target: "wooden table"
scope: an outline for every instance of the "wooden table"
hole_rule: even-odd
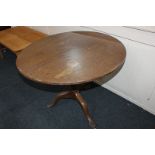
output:
[[[22,26],[19,26],[11,28],[1,31],[0,32],[0,44],[9,49],[14,53],[17,55],[19,52],[28,46],[33,42],[42,38],[46,37],[47,35],[43,33],[37,31],[27,27]]]
[[[34,43],[22,51],[20,55],[17,58],[16,64],[19,71],[22,75],[31,80],[46,84],[53,85],[65,85],[74,86],[92,81],[102,77],[114,71],[124,63],[126,54],[125,49],[121,42],[114,38],[110,36],[103,34],[95,32],[68,32],[55,35],[45,38]],[[66,98],[70,98],[75,99],[79,102],[86,117],[90,125],[93,129],[96,126],[89,112],[88,107],[86,102],[80,94],[80,92],[74,88],[75,89],[64,92],[59,93],[55,98],[47,107],[53,107],[60,99]]]

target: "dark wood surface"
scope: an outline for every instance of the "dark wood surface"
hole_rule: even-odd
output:
[[[110,36],[103,34],[95,32],[67,32],[47,37],[36,42],[32,44],[25,49],[18,55],[16,63],[17,67],[22,75],[31,80],[47,84],[55,85],[70,85],[84,83],[95,80],[104,76],[114,71],[124,63],[126,54],[125,49],[121,42],[114,38]]]

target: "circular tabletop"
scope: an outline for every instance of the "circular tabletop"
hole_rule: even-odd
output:
[[[67,32],[54,35],[45,38],[40,40],[33,43],[22,51],[18,56],[16,61],[16,65],[20,73],[28,79],[46,84],[57,85],[71,85],[84,83],[92,81],[102,77],[114,71],[124,63],[126,54],[125,49],[122,43],[116,39],[108,35],[102,34],[97,32],[77,31],[75,32]]]

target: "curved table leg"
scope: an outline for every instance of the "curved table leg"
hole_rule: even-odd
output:
[[[52,102],[48,104],[49,109],[51,107],[52,107],[57,104],[59,100],[64,99],[74,99],[78,101],[85,115],[85,116],[87,119],[89,123],[90,127],[95,128],[96,126],[96,124],[93,120],[88,109],[88,106],[86,102],[80,94],[79,91],[65,91],[67,92],[62,92],[56,95],[56,96]]]
[[[84,113],[86,118],[87,118],[88,121],[90,126],[93,128],[97,127],[96,126],[96,124],[92,118],[89,111],[88,106],[86,102],[79,92],[77,91],[75,91],[75,97],[78,101]]]
[[[67,91],[66,92],[62,92],[56,95],[53,101],[48,104],[48,108],[50,108],[57,104],[59,100],[67,98],[70,98],[71,96],[71,92]]]

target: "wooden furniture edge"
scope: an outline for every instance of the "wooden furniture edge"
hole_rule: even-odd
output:
[[[10,32],[10,34],[15,34],[16,36],[16,32],[11,32],[11,30],[21,28],[19,27],[23,28],[28,29],[36,34],[38,34],[38,35],[40,38],[33,41],[30,41],[20,36],[20,38],[17,34],[17,37],[19,37],[19,39],[23,40],[24,42],[24,40],[28,42],[30,42],[30,44],[25,47],[24,48],[19,50],[15,50],[11,48],[2,42],[0,42],[0,44],[8,49],[17,56],[21,51],[34,42],[38,40],[48,36],[48,35],[42,32],[36,30],[32,28],[25,26],[19,26],[15,27],[3,30],[1,32],[5,34],[5,32],[9,34],[9,30]],[[4,57],[2,55],[2,51],[0,54],[0,58]]]

